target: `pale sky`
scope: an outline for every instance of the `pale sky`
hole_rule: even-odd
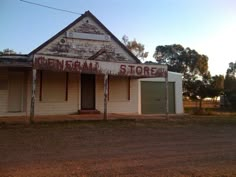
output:
[[[125,33],[131,40],[135,39],[145,45],[145,49],[149,52],[149,56],[146,60],[154,60],[152,56],[157,45],[181,44],[184,47],[189,47],[209,57],[209,69],[212,75],[219,74],[225,74],[229,62],[236,62],[236,0],[147,0],[143,1],[139,0],[60,0],[28,0],[33,2],[81,13],[89,10],[120,40]],[[23,54],[27,54],[54,35],[80,16],[80,15],[66,13],[28,4],[18,0],[0,0],[0,50],[7,48],[12,49]]]

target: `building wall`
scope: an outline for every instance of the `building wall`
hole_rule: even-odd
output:
[[[101,49],[106,49],[109,53],[109,58],[104,54],[97,57],[96,60],[106,61],[109,60],[118,62],[131,63],[136,63],[136,61],[131,57],[129,53],[122,48],[113,38],[107,41],[83,39],[78,38],[74,38],[66,36],[66,33],[63,33],[47,45],[42,48],[37,54],[42,54],[59,56],[68,57],[74,57],[82,59],[87,59],[93,55]],[[71,27],[67,32],[71,32],[84,33],[88,35],[108,35],[100,25],[96,23],[91,17],[86,17]]]
[[[60,102],[47,102],[39,101],[39,78],[38,76],[37,83],[36,91],[35,114],[38,115],[50,115],[65,114],[76,113],[80,108],[80,101],[81,103],[80,96],[80,78],[79,74],[69,73],[68,101]],[[108,101],[108,113],[138,113],[138,80],[136,79],[131,79],[130,84],[130,100],[124,101]],[[104,110],[104,76],[102,75],[96,75],[96,86],[95,90],[96,94],[96,109],[102,113]],[[30,110],[30,99],[31,97],[29,95],[28,102],[28,110]],[[31,81],[27,83],[29,83],[29,87],[30,87],[31,87]],[[120,88],[117,88],[116,91],[119,92]],[[29,88],[30,92],[32,90]],[[27,94],[31,95],[31,93]],[[56,92],[56,87],[55,90]]]
[[[67,114],[76,113],[80,108],[80,74],[76,73],[69,73],[68,92],[68,101],[56,102],[45,102],[39,100],[39,94],[40,84],[39,73],[38,71],[36,86],[35,115],[52,115]],[[140,81],[164,81],[164,78],[148,78],[144,79],[130,79],[130,100],[120,101],[116,101],[108,100],[108,113],[137,113],[141,114],[141,87]],[[182,90],[182,75],[180,74],[168,72],[168,80],[171,82],[175,82],[175,98],[176,102],[175,107],[176,113],[183,113]],[[96,89],[95,87],[96,95],[96,109],[103,113],[104,109],[104,75],[96,75]],[[32,71],[26,71],[26,93],[24,111],[28,116],[30,112],[32,78]],[[0,115],[7,115],[8,111],[8,88],[6,89],[0,89]],[[8,78],[8,69],[0,68],[0,82],[7,82]],[[118,92],[122,89],[118,87],[114,92]],[[54,88],[55,92],[58,89]]]
[[[0,85],[1,83],[0,88],[0,114],[7,113],[8,111],[8,69],[6,68],[0,68]]]
[[[68,84],[68,101],[64,101],[58,102],[60,101],[54,102],[39,101],[40,80],[39,73],[37,74],[36,89],[35,108],[35,115],[52,115],[69,114],[76,113],[78,110],[78,100],[79,94],[78,90],[79,86],[79,74],[73,73],[69,73]],[[31,93],[31,87],[32,79],[31,74],[29,74],[28,81],[28,85],[27,90],[28,94],[27,103],[27,111],[28,115],[30,113]],[[57,91],[57,88],[54,88],[55,92]]]
[[[10,116],[25,115],[27,108],[27,79],[28,75],[27,74],[28,72],[26,68],[10,68],[4,67],[6,68],[0,68],[0,116]],[[23,73],[23,85],[22,102],[22,112],[9,112],[9,74],[12,72],[18,72]],[[13,101],[15,100],[10,100]]]
[[[40,81],[39,78],[39,73],[37,76],[36,89],[35,110],[35,115],[52,115],[67,114],[76,113],[81,108],[80,103],[81,102],[80,97],[80,91],[81,93],[80,84],[80,74],[71,73],[69,74],[68,97],[68,101],[60,102],[47,102],[39,101],[39,90],[40,86],[39,85]],[[138,113],[138,79],[131,79],[130,84],[130,100],[124,101],[108,101],[108,113]],[[96,94],[96,109],[102,113],[103,113],[104,109],[104,75],[96,75],[96,86],[95,90]],[[27,91],[28,95],[27,100],[27,114],[31,113],[30,112],[31,92],[31,82],[32,79],[30,71],[27,84]],[[118,92],[121,88],[117,88],[116,91]],[[56,87],[55,90],[56,92]]]
[[[171,82],[175,82],[175,108],[176,114],[180,114],[183,113],[183,107],[182,90],[182,74],[178,73],[170,72],[168,72],[168,81]],[[152,81],[161,82],[165,82],[165,78],[147,78],[143,79],[139,79],[139,87],[138,85],[139,91],[138,89],[139,96],[139,100],[138,111],[140,115],[141,113],[141,81]]]
[[[138,113],[138,80],[136,79],[131,79],[130,84],[130,100],[124,101],[116,101],[108,100],[108,104],[107,108],[108,113]],[[104,77],[101,75],[97,75],[96,80],[96,109],[100,111],[100,112],[104,112]],[[118,88],[114,91],[119,92],[121,88],[118,87]]]

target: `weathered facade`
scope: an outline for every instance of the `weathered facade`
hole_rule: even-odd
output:
[[[139,106],[139,113],[144,114],[162,114],[166,112],[165,103],[166,102],[165,97],[165,80],[166,79],[158,77],[160,78],[145,78],[139,79],[139,97],[141,100]],[[183,113],[183,109],[182,90],[182,74],[173,72],[168,72],[168,106],[169,110],[168,110],[170,114],[179,114]]]
[[[139,82],[138,78],[151,78],[155,77],[162,78],[167,78],[167,67],[162,65],[143,65],[97,18],[88,11],[57,34],[27,55],[22,55],[0,56],[0,115],[27,115],[32,117],[35,115],[46,115],[69,114],[87,111],[91,111],[105,113],[140,113],[140,104]]]

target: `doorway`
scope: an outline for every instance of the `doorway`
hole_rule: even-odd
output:
[[[144,82],[141,82],[141,106],[142,114],[162,114],[166,113],[166,109],[165,90],[165,82],[155,82],[149,81],[151,82],[146,81],[142,81]],[[169,113],[174,114],[175,112],[175,83],[173,82],[169,82],[168,85],[168,93],[169,97],[168,101],[169,105]]]
[[[9,102],[8,103],[8,111],[11,112],[22,112],[23,110],[23,106],[24,98],[23,100],[24,90],[24,73],[22,72],[9,72],[9,83],[8,98]]]
[[[81,109],[84,110],[95,110],[95,75],[93,74],[81,74]]]

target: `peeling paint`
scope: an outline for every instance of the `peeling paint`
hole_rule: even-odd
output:
[[[120,75],[124,76],[145,77],[166,77],[167,75],[167,66],[165,65],[154,65],[136,64],[132,64],[113,62],[98,61],[90,60],[75,59],[62,57],[46,56],[40,55],[36,55],[34,60],[33,67],[37,69],[44,70],[45,70],[72,72],[88,73],[99,74]]]

